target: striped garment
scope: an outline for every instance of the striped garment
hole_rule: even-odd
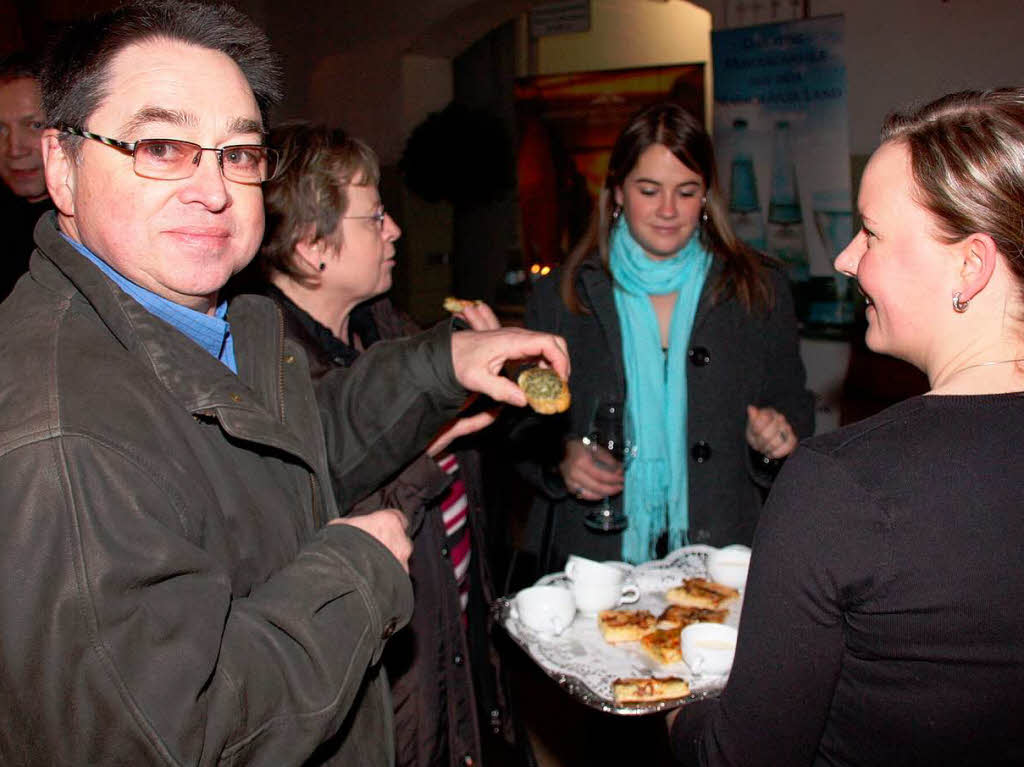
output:
[[[437,459],[439,468],[454,478],[440,505],[446,532],[446,543],[458,588],[461,607],[464,614],[468,603],[469,589],[469,568],[471,557],[471,538],[468,517],[468,501],[463,480],[459,473],[459,464],[454,454],[447,454]]]

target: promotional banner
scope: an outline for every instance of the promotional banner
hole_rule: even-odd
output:
[[[714,133],[722,185],[728,197],[730,216],[739,237],[784,263],[789,271],[804,336],[845,339],[853,329],[856,291],[852,281],[834,272],[832,261],[851,239],[853,222],[850,177],[846,79],[842,16],[826,16],[812,19],[717,31],[712,36],[714,71]]]

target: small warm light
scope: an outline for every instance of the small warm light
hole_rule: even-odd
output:
[[[533,264],[530,270],[532,274],[536,274],[540,273],[541,269],[539,264]]]
[[[540,273],[543,277],[550,273],[551,269],[549,266],[545,266],[541,268]]]

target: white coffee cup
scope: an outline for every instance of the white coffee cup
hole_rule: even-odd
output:
[[[641,594],[636,586],[624,584],[626,573],[622,568],[576,556],[570,554],[565,571],[571,582],[571,586],[577,609],[583,614],[592,614],[616,607],[621,604],[635,603]]]
[[[569,555],[564,572],[571,581],[591,584],[596,583],[610,583],[623,584],[625,577],[625,570],[614,565],[599,562],[575,555]]]
[[[708,558],[708,571],[712,580],[737,589],[744,589],[747,578],[751,556],[750,548],[739,544],[735,544],[713,551]]]
[[[573,582],[572,591],[578,611],[585,614],[595,614],[601,611],[611,609],[619,605],[634,603],[639,599],[639,590],[636,586],[610,583],[593,583]]]
[[[573,595],[569,589],[558,586],[535,586],[520,590],[513,601],[510,612],[513,618],[528,628],[540,634],[557,636],[566,630],[575,617],[576,607]]]
[[[719,675],[727,673],[730,669],[733,661],[736,645],[737,629],[720,623],[692,623],[681,630],[681,647],[683,658],[694,675]]]

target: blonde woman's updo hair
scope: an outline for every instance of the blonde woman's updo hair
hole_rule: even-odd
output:
[[[1024,88],[1003,88],[983,91],[965,91],[947,95],[913,112],[892,114],[885,121],[881,134],[882,142],[898,142],[908,148],[918,203],[931,213],[938,227],[938,237],[951,245],[974,233],[989,234],[1006,259],[1020,287],[1024,290]]]
[[[380,173],[377,156],[369,146],[341,130],[297,121],[284,124],[271,131],[268,143],[281,152],[278,174],[263,186],[266,217],[264,238],[257,259],[260,270],[267,279],[276,271],[309,286],[317,284],[318,278],[295,254],[296,246],[307,237],[314,243],[322,240],[335,247],[340,245],[339,221],[349,207],[348,189],[349,185],[378,186]]]

